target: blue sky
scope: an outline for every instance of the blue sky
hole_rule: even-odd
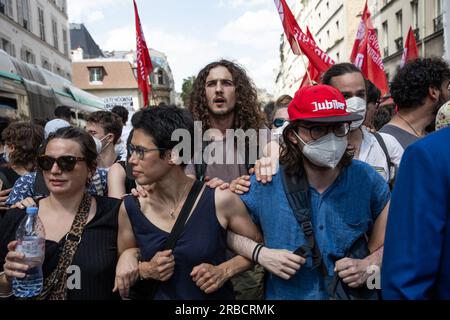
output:
[[[147,43],[151,47],[166,53],[174,75],[176,91],[180,91],[183,78],[197,74],[200,69],[208,63],[223,57],[237,61],[245,67],[258,87],[267,89],[272,94],[276,74],[279,66],[279,47],[282,28],[273,0],[136,0]],[[135,38],[133,0],[69,0],[69,21],[85,24],[96,42],[105,50],[127,50],[135,48]]]

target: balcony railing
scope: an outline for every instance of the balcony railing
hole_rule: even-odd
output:
[[[397,51],[402,50],[403,50],[403,37],[398,37],[400,38],[395,39],[395,42]]]
[[[434,26],[434,32],[439,32],[437,31],[443,30],[443,15],[441,15],[439,16],[433,20]]]
[[[387,47],[386,46],[383,50],[384,57],[388,57],[389,55],[389,48]]]

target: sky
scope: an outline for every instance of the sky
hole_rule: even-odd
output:
[[[280,62],[279,53],[280,39],[283,29],[273,0],[136,0],[147,45],[166,54],[174,76],[176,91],[181,92],[182,80],[197,73],[208,63],[223,58],[233,60],[243,65],[258,88],[262,88],[272,93]],[[94,39],[102,50],[128,50],[136,48],[133,4],[133,0],[68,0],[69,22],[84,23]]]

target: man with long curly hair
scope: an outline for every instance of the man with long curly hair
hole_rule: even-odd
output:
[[[450,99],[450,68],[447,62],[440,58],[423,58],[411,62],[398,71],[391,85],[391,94],[394,101],[398,108],[398,112],[387,125],[382,128],[380,132],[389,134],[395,137],[400,143],[404,149],[427,134],[427,127],[435,121],[438,110],[444,103]]]
[[[260,109],[255,86],[243,68],[236,63],[226,60],[220,60],[209,64],[200,71],[194,82],[189,102],[189,108],[193,115],[195,121],[200,121],[202,125],[202,130],[209,142],[203,143],[201,164],[188,165],[185,172],[201,180],[209,180],[208,186],[226,188],[230,182],[239,177],[247,177],[252,172],[251,150],[257,150],[258,154],[263,151],[267,154],[267,148],[270,144],[264,144],[259,137],[264,136],[266,141],[270,141],[270,131],[264,124],[264,118]],[[250,276],[248,274],[232,279],[238,299],[255,299],[262,298],[262,270]],[[229,137],[226,131],[230,129],[241,129],[245,132],[252,130],[258,133],[261,129],[265,130],[262,135],[258,134],[256,146],[251,141],[245,144],[245,148],[238,148],[235,142],[230,144],[235,148],[231,150],[226,142]],[[223,151],[223,161],[219,163],[211,161],[207,157],[207,152],[203,152],[206,148],[210,150]],[[240,257],[236,257],[236,269],[243,269],[247,265],[248,261],[243,262]],[[235,152],[233,164],[229,162],[231,152]],[[238,161],[239,156],[243,157],[246,161]]]

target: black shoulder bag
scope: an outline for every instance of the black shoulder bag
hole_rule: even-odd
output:
[[[165,243],[163,250],[171,250],[175,248],[177,241],[184,229],[186,222],[199,194],[203,187],[203,182],[195,181],[183,206],[172,230]],[[153,300],[159,285],[159,281],[151,279],[137,281],[134,286],[130,288],[129,298],[133,300]],[[136,198],[136,205],[139,209],[139,203]]]

